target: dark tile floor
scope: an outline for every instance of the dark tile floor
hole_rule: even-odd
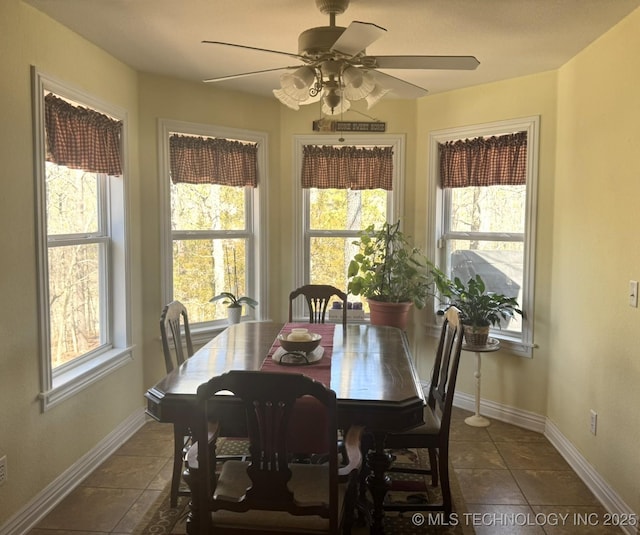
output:
[[[453,416],[451,439],[451,461],[467,504],[466,522],[472,525],[478,535],[513,535],[620,534],[619,530],[608,528],[603,525],[604,510],[593,495],[543,435],[495,420],[486,428],[474,428],[464,424],[464,418],[471,413],[456,409]],[[130,534],[170,480],[172,451],[172,426],[149,422],[66,498],[31,531],[28,535],[62,535]]]

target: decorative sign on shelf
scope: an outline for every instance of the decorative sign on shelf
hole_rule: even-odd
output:
[[[386,123],[377,121],[369,122],[345,121],[334,121],[326,119],[321,119],[313,122],[313,130],[319,132],[386,132]]]

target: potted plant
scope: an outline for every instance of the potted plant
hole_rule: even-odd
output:
[[[353,243],[361,248],[350,262],[348,268],[348,291],[353,295],[361,295],[367,299],[370,309],[370,320],[372,324],[391,325],[405,329],[409,310],[412,305],[422,309],[428,300],[432,283],[430,264],[422,251],[412,245],[406,236],[399,228],[400,222],[393,224],[386,223],[378,230],[372,225],[361,232],[358,240]]]
[[[522,314],[516,298],[486,291],[486,286],[480,275],[476,275],[465,284],[457,277],[452,281],[440,269],[434,268],[432,272],[436,286],[442,298],[446,298],[448,306],[454,306],[460,310],[464,327],[465,339],[468,345],[479,347],[487,344],[490,327],[500,325],[501,320],[509,320],[516,314]]]
[[[215,302],[223,299],[223,304],[228,305],[227,310],[229,323],[232,324],[239,323],[242,312],[242,307],[244,304],[253,308],[258,305],[257,301],[247,296],[237,297],[232,292],[223,292],[210,299],[210,302]]]

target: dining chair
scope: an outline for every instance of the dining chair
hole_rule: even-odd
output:
[[[347,310],[348,306],[347,299],[347,294],[334,286],[321,284],[309,284],[300,287],[290,293],[289,298],[289,322],[293,322],[293,300],[302,295],[304,296],[308,307],[310,323],[325,323],[325,317],[327,308],[332,297],[337,296],[342,302],[342,324],[346,329],[347,319]]]
[[[309,314],[309,323],[325,323],[325,317],[327,308],[332,297],[337,296],[342,302],[342,328],[346,330],[347,321],[348,297],[346,293],[339,289],[331,285],[317,284],[308,284],[300,287],[290,293],[289,300],[289,322],[293,322],[293,301],[301,295],[305,297]],[[339,440],[339,446],[343,459],[345,454],[343,448],[343,443]]]
[[[188,315],[187,310],[181,302],[175,300],[163,307],[160,319],[160,327],[165,364],[167,375],[193,354],[193,347],[190,333]],[[184,452],[191,442],[191,434],[188,427],[185,423],[174,423],[174,448],[172,477],[170,493],[170,506],[175,508],[179,496],[190,495],[189,491],[180,489],[180,485],[183,466],[183,458]]]
[[[163,307],[160,319],[160,326],[165,364],[167,374],[177,367],[184,363],[187,358],[191,357],[194,353],[190,330],[187,310],[180,301],[175,300]]]
[[[171,373],[174,369],[178,367],[194,354],[190,330],[187,310],[181,302],[173,301],[163,307],[160,319],[160,327],[165,364],[167,374]],[[190,496],[190,490],[180,488],[185,453],[192,442],[191,430],[186,422],[174,423],[174,447],[172,477],[170,492],[170,507],[176,507],[179,496]],[[213,441],[217,433],[217,424],[212,422],[208,435],[208,444]]]
[[[426,468],[409,468],[397,465],[390,468],[392,481],[394,472],[427,475],[431,475],[431,486],[437,486],[439,479],[442,493],[442,502],[433,504],[399,503],[385,503],[384,510],[391,511],[444,511],[448,520],[452,511],[452,503],[449,474],[449,436],[454,393],[463,339],[463,332],[459,309],[451,306],[445,313],[438,344],[426,404],[423,412],[424,424],[405,432],[387,435],[385,446],[390,449],[424,448],[428,449],[430,466]]]
[[[345,447],[349,457],[348,464],[340,466],[338,462],[336,393],[307,376],[298,373],[245,371],[234,370],[213,378],[198,387],[192,426],[196,443],[188,450],[185,477],[192,491],[191,509],[187,522],[189,534],[263,533],[307,533],[350,533],[357,490],[358,475],[362,458],[360,448],[361,427],[350,427],[345,439]],[[250,461],[226,461],[216,474],[216,462],[207,453],[207,448],[199,439],[205,435],[212,404],[211,399],[222,390],[233,394],[235,401],[243,406],[248,428],[250,451]],[[296,463],[291,453],[297,449],[295,433],[291,434],[294,416],[306,404],[322,407],[324,416],[307,429],[316,437],[301,437],[316,444],[322,443],[327,450],[327,462],[320,464]]]

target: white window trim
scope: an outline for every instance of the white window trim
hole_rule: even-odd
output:
[[[160,118],[158,122],[158,137],[161,249],[162,303],[169,303],[173,298],[172,241],[169,178],[170,174],[169,137],[173,132],[203,136],[242,140],[257,143],[258,187],[254,189],[249,208],[250,232],[254,238],[251,242],[252,251],[248,258],[247,272],[252,274],[248,281],[247,294],[255,297],[259,304],[252,312],[257,320],[265,320],[265,313],[268,309],[267,279],[268,253],[267,241],[268,235],[267,205],[268,199],[268,166],[267,162],[268,146],[268,137],[267,133],[220,126],[171,120]],[[198,324],[190,329],[195,343],[209,340],[213,334],[227,327],[227,319]]]
[[[293,275],[294,289],[307,283],[309,276],[310,253],[307,246],[306,236],[309,230],[309,223],[307,215],[309,211],[309,191],[301,187],[301,181],[303,150],[304,145],[389,146],[393,147],[393,190],[387,205],[387,221],[394,224],[403,212],[405,163],[405,134],[384,134],[328,135],[295,135],[293,141],[293,167],[294,172],[293,197],[294,224],[292,230],[293,258],[304,258],[303,263],[295,262]],[[295,318],[302,318],[305,314],[304,304],[303,300],[295,300],[293,313]],[[330,235],[340,235],[331,231]]]
[[[439,170],[439,155],[438,144],[453,140],[495,135],[519,131],[526,131],[528,148],[527,169],[527,189],[523,277],[523,303],[522,338],[509,336],[499,330],[492,331],[492,336],[501,339],[502,346],[516,354],[528,357],[532,357],[532,350],[535,346],[534,339],[535,258],[538,175],[539,134],[539,116],[531,116],[515,119],[435,131],[429,134],[429,175],[428,208],[431,215],[428,220],[428,249],[431,253],[433,262],[438,264],[438,239],[443,233],[443,206],[442,197],[444,193],[438,184]],[[435,313],[432,320],[432,327],[435,331],[436,320]]]
[[[37,215],[36,219],[37,239],[39,330],[41,369],[41,391],[39,395],[43,412],[50,409],[124,365],[132,361],[130,285],[130,268],[129,239],[127,147],[128,114],[124,109],[101,101],[32,67],[32,76],[34,136],[34,167]],[[117,245],[107,252],[111,291],[107,297],[109,334],[110,342],[102,350],[91,352],[80,358],[73,364],[54,371],[51,366],[47,254],[48,248],[46,221],[46,208],[44,140],[44,95],[45,90],[85,105],[122,121],[123,177],[116,180],[110,180],[105,192],[108,198],[107,226],[112,243]]]

